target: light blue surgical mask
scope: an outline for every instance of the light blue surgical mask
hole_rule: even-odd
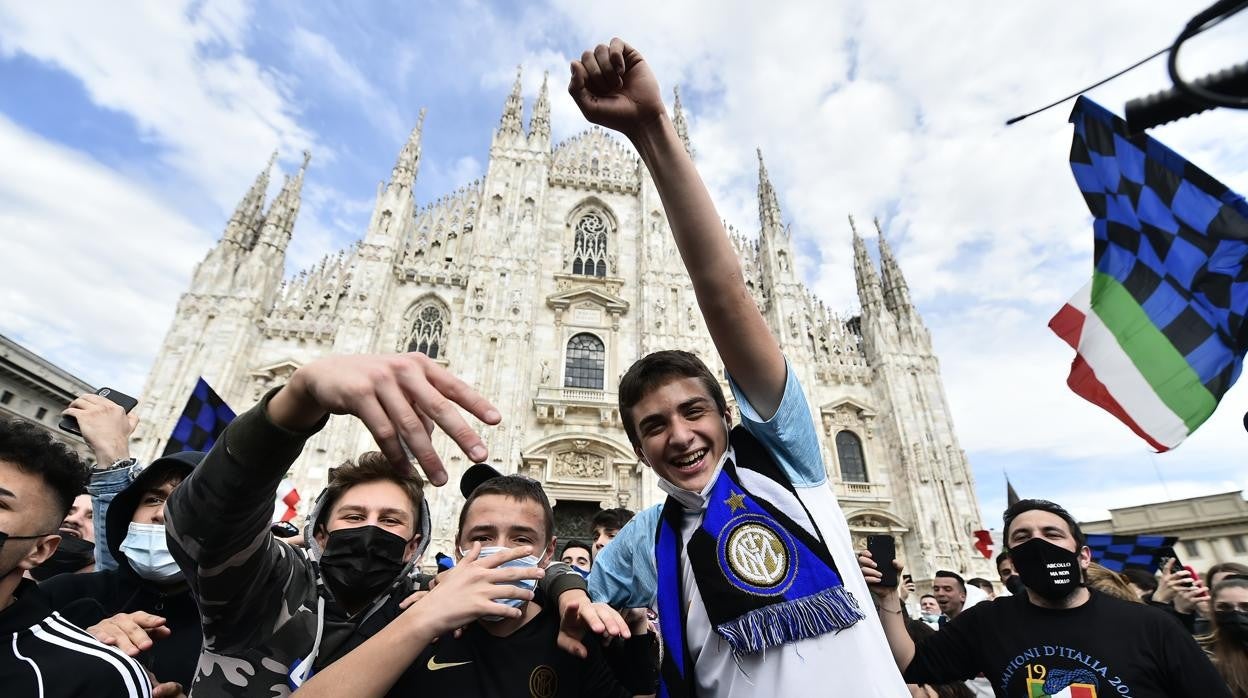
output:
[[[934,623],[938,621],[941,615],[937,614],[924,613],[921,614],[921,618],[924,622],[929,623]]]
[[[170,583],[181,581],[185,577],[168,549],[164,524],[144,524],[131,522],[126,536],[120,546],[121,551],[136,574],[146,580],[158,583]]]
[[[541,560],[538,556],[531,555],[504,563],[499,568],[514,567],[536,567]],[[511,549],[503,546],[491,546],[482,548],[477,559],[483,559],[491,555]],[[511,598],[493,599],[497,603],[514,608],[521,608],[527,602],[523,599]],[[532,591],[535,587],[537,580],[533,579],[524,579],[505,583]],[[502,620],[503,616],[483,616],[481,620],[493,622]],[[471,551],[461,549],[461,555],[466,555]]]

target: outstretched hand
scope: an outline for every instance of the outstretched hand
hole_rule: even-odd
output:
[[[557,647],[584,660],[588,655],[588,651],[581,639],[589,632],[602,636],[605,641],[615,637],[627,639],[631,634],[628,624],[617,610],[604,603],[591,603],[584,592],[577,593],[573,590],[566,592],[560,596],[559,608],[560,612],[560,627],[557,639]]]
[[[87,628],[86,631],[103,644],[114,646],[129,656],[134,657],[151,648],[154,640],[161,639],[169,636],[172,632],[165,626],[166,618],[141,611],[126,613],[119,613]]]
[[[327,414],[349,414],[358,417],[369,430],[384,455],[398,468],[410,468],[409,454],[415,458],[432,483],[439,487],[448,481],[446,470],[431,441],[435,424],[447,433],[473,462],[484,461],[489,454],[480,437],[462,418],[456,404],[487,424],[498,424],[501,420],[498,410],[474,389],[422,353],[412,352],[406,354],[383,355],[333,356],[317,360],[298,369],[287,384],[269,402],[268,415],[275,424],[296,431],[307,431]]]
[[[72,417],[78,421],[81,434],[91,450],[99,467],[106,467],[116,461],[129,457],[129,436],[136,428],[139,416],[135,413],[128,414],[121,406],[105,398],[93,393],[85,393],[74,399],[61,414]]]
[[[622,133],[631,138],[647,123],[660,119],[666,114],[658,83],[645,60],[639,52],[619,38],[613,38],[609,44],[600,44],[592,50],[584,52],[580,60],[571,62],[571,78],[568,91],[587,120]]]

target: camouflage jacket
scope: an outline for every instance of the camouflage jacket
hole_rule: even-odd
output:
[[[372,635],[379,629],[368,622],[389,596],[410,593],[410,580],[405,576],[373,605],[350,619],[319,586],[316,568],[305,552],[275,539],[268,531],[278,485],[311,434],[297,434],[278,427],[264,413],[270,395],[231,423],[199,468],[176,489],[168,500],[165,523],[171,551],[186,576],[200,611],[205,640],[191,689],[209,696],[286,696],[293,691],[292,674],[304,673],[300,664],[310,657],[315,669],[330,663],[354,634]],[[322,627],[320,643],[315,650],[319,623]]]

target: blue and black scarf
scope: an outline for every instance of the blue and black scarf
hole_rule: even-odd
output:
[[[736,460],[728,459],[712,485],[703,517],[686,546],[681,544],[683,509],[673,496],[667,499],[658,524],[656,554],[658,577],[658,609],[664,649],[659,696],[667,698],[696,695],[694,668],[687,641],[685,623],[689,600],[682,598],[681,555],[688,554],[695,581],[713,628],[738,657],[780,645],[848,628],[864,618],[853,595],[844,587],[833,560],[813,520],[788,479],[765,448],[740,425],[729,433]]]

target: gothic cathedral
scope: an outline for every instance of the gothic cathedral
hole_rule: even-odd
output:
[[[502,472],[520,472],[543,482],[555,506],[559,537],[587,537],[588,518],[602,507],[644,508],[662,500],[652,472],[638,462],[621,426],[615,389],[626,367],[646,353],[664,348],[686,348],[723,373],[697,308],[653,183],[632,150],[596,127],[552,145],[547,85],[543,84],[525,131],[519,76],[492,141],[485,178],[421,207],[411,193],[420,164],[423,115],[400,152],[361,241],[284,280],[284,253],[293,233],[307,161],[265,210],[270,161],[232,215],[219,242],[198,265],[146,382],[133,454],[147,463],[159,454],[199,375],[239,412],[306,362],[330,353],[419,351],[440,362],[490,398],[505,416],[502,426],[484,430],[492,464]],[[959,446],[930,338],[886,240],[879,235],[879,272],[856,229],[853,234],[860,313],[849,318],[832,312],[806,288],[794,269],[791,239],[760,154],[758,194],[760,229],[755,237],[728,231],[739,253],[748,285],[806,390],[836,493],[856,537],[892,532],[909,572],[924,581],[940,568],[985,575],[993,569],[972,548],[972,531],[982,528],[969,461]],[[301,514],[324,485],[328,468],[375,446],[359,422],[335,416],[310,442],[290,474],[303,498]],[[435,523],[431,550],[450,552],[461,499],[456,486],[427,490]],[[435,438],[454,483],[469,464],[444,435]],[[673,118],[688,149],[687,126],[677,93]]]

